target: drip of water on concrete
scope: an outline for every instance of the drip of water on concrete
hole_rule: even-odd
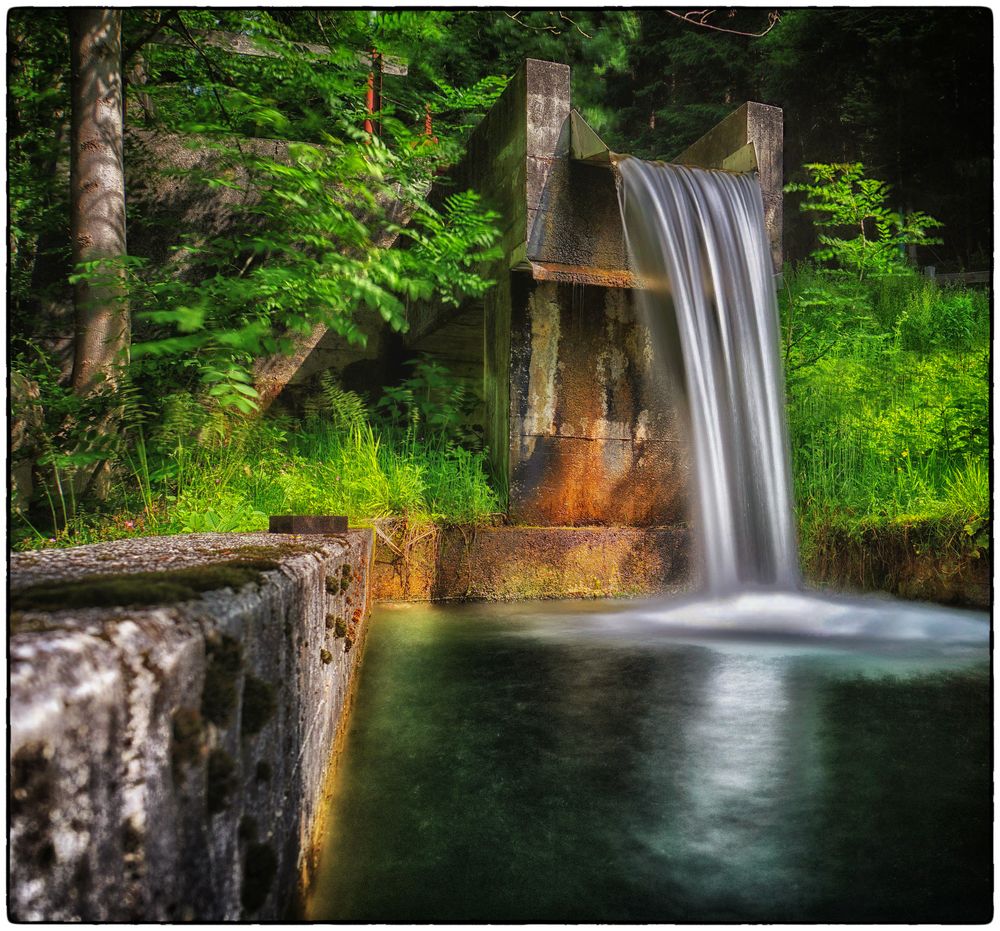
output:
[[[707,589],[715,595],[753,586],[794,589],[799,583],[785,424],[783,379],[778,346],[777,311],[768,241],[764,229],[761,190],[754,177],[620,157],[617,161],[619,199],[627,243],[636,271],[649,287],[638,293],[655,338],[669,342],[679,337],[693,448],[695,484],[694,527]],[[664,323],[669,303],[673,308],[677,329]],[[662,358],[670,358],[677,350],[662,345]]]

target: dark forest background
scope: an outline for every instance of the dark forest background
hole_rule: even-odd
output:
[[[769,9],[720,10],[710,23],[735,32],[723,32],[688,23],[662,9],[535,12],[519,16],[522,26],[497,10],[454,13],[447,46],[425,51],[454,82],[498,71],[510,73],[523,56],[554,58],[572,65],[574,102],[612,149],[642,157],[667,159],[679,153],[745,99],[768,103],[784,109],[786,181],[804,181],[803,163],[861,161],[869,174],[893,185],[896,210],[922,210],[943,222],[943,244],[928,248],[919,260],[943,270],[984,269],[990,265],[992,235],[993,81],[992,58],[993,15],[989,9],[965,7],[828,8],[781,10],[772,28]],[[786,257],[803,259],[814,246],[811,223],[797,213],[795,197],[789,197],[785,212]]]

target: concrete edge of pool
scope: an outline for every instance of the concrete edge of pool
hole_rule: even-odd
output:
[[[324,787],[330,776],[370,613],[371,534],[354,531],[337,537],[207,534],[125,540],[72,549],[14,555],[11,559],[10,672],[10,875],[8,916],[19,921],[96,921],[267,920],[294,913],[307,880],[324,810]]]
[[[684,523],[661,527],[580,526],[563,527],[427,527],[390,539],[376,533],[371,595],[376,602],[501,601],[559,598],[627,597],[682,590],[690,585],[690,530]],[[986,609],[991,605],[991,547],[976,556],[936,545],[933,526],[905,528],[870,528],[862,539],[831,535],[803,566],[807,581],[820,588],[852,592],[881,591],[907,599]]]
[[[222,920],[279,918],[297,912],[311,880],[373,603],[631,596],[684,587],[688,576],[686,527],[662,528],[564,527],[441,528],[392,543],[361,529],[339,536],[203,534],[133,539],[62,550],[14,554],[10,562],[10,917],[21,920]]]

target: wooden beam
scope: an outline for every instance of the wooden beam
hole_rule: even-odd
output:
[[[189,33],[202,44],[236,55],[275,58],[279,55],[252,37],[230,31],[189,29]],[[407,65],[402,60],[382,55],[382,70],[386,75],[407,76]],[[334,52],[327,46],[296,41],[290,43],[294,48],[322,57],[331,56]],[[173,46],[190,47],[190,43],[181,36],[165,32],[152,39],[153,43]],[[359,53],[355,59],[362,68],[371,68],[371,57],[365,53]]]

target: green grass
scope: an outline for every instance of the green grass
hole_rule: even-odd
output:
[[[847,277],[806,267],[788,275],[782,297],[782,348],[786,363],[791,456],[804,561],[808,562],[811,546],[831,529],[860,537],[869,529],[936,524],[944,537],[977,548],[986,544],[990,514],[989,449],[989,295],[983,290],[938,288],[931,280],[902,275],[859,284]],[[234,423],[208,417],[189,396],[174,395],[164,401],[165,417],[149,447],[136,441],[118,471],[113,495],[100,512],[79,509],[60,532],[36,530],[15,515],[11,527],[15,549],[77,544],[146,534],[266,530],[268,515],[287,513],[346,514],[355,526],[383,519],[460,524],[485,523],[505,507],[487,477],[485,456],[439,438],[419,439],[413,429],[374,425],[361,403],[327,384],[325,406],[298,420],[276,418]],[[53,515],[62,515],[59,491],[73,483],[48,482]]]
[[[315,415],[302,421],[267,419],[236,424],[206,423],[197,435],[154,452],[140,442],[119,470],[111,500],[100,510],[79,510],[59,532],[37,530],[15,515],[13,531],[14,549],[75,545],[134,536],[198,532],[238,532],[267,530],[269,514],[347,514],[351,525],[366,525],[383,518],[403,518],[409,523],[482,524],[503,510],[503,504],[488,482],[485,452],[471,451],[439,438],[420,439],[405,431],[374,427],[366,421],[334,425]]]
[[[984,291],[939,289],[933,282],[914,277],[887,279],[864,287],[806,270],[792,276],[782,300],[788,395],[788,414],[793,473],[804,559],[808,560],[811,545],[831,528],[860,535],[865,529],[938,523],[950,538],[982,546],[990,513],[989,460],[989,299]]]

